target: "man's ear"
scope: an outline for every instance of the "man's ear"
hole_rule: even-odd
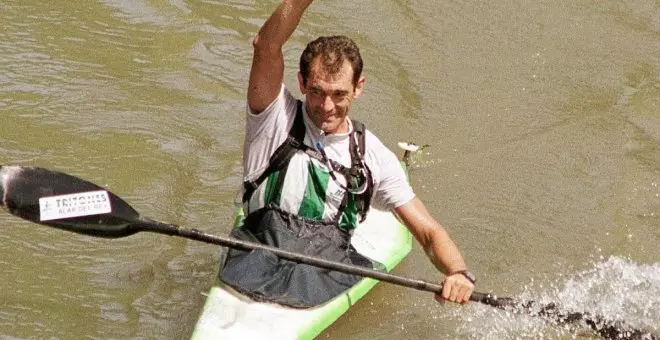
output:
[[[355,87],[354,95],[354,99],[358,98],[360,96],[364,89],[364,87],[366,80],[364,76],[360,76],[360,77]]]
[[[304,84],[302,72],[298,72],[298,76],[297,76],[300,92],[304,95],[306,95],[306,88]]]

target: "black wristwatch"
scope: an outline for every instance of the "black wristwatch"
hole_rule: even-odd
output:
[[[462,271],[458,271],[451,274],[461,274],[465,277],[473,284],[477,283],[476,282],[476,278],[474,274],[467,270],[460,270]]]

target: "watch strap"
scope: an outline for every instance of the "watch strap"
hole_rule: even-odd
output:
[[[466,278],[473,284],[477,283],[476,282],[476,278],[474,274],[467,270],[461,270],[459,271],[453,272],[452,275],[455,274],[460,274],[464,276]]]

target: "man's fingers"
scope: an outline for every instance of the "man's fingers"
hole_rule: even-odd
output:
[[[459,286],[455,284],[453,286],[452,284],[451,294],[450,292],[449,300],[452,302],[457,302],[460,295],[460,286]]]
[[[471,294],[473,290],[473,285],[467,282],[463,283],[453,277],[447,277],[443,283],[443,289],[441,295],[436,294],[436,299],[440,298],[452,302],[463,304],[467,303]]]
[[[456,302],[463,304],[468,303],[471,292],[471,291],[469,287],[463,286],[465,287],[462,287],[459,301]]]
[[[449,280],[447,279],[443,282],[442,297],[445,300],[450,300],[450,297],[453,284],[453,280]]]
[[[447,278],[443,284],[443,292],[442,297],[446,300],[450,301],[451,302],[457,302],[458,296],[459,298],[460,289],[460,285],[456,285],[456,280],[452,278]]]

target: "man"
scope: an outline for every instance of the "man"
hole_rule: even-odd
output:
[[[322,37],[308,44],[300,59],[299,88],[305,98],[304,103],[295,99],[283,84],[284,66],[282,47],[296,28],[304,12],[313,0],[284,0],[265,23],[253,41],[254,53],[247,95],[248,110],[244,153],[245,181],[244,208],[247,216],[243,227],[232,231],[234,237],[275,246],[336,261],[378,268],[379,264],[357,253],[350,243],[350,232],[364,216],[370,204],[385,206],[396,213],[422,246],[435,265],[447,275],[443,283],[443,292],[435,296],[440,301],[467,303],[474,287],[474,280],[457,248],[445,230],[429,213],[412,191],[396,158],[373,134],[348,116],[352,102],[360,96],[365,86],[360,53],[354,42],[344,36]],[[298,307],[307,307],[327,301],[355,283],[360,278],[280,260],[270,253],[259,251],[252,252],[230,251],[221,273],[222,280],[251,297]]]

